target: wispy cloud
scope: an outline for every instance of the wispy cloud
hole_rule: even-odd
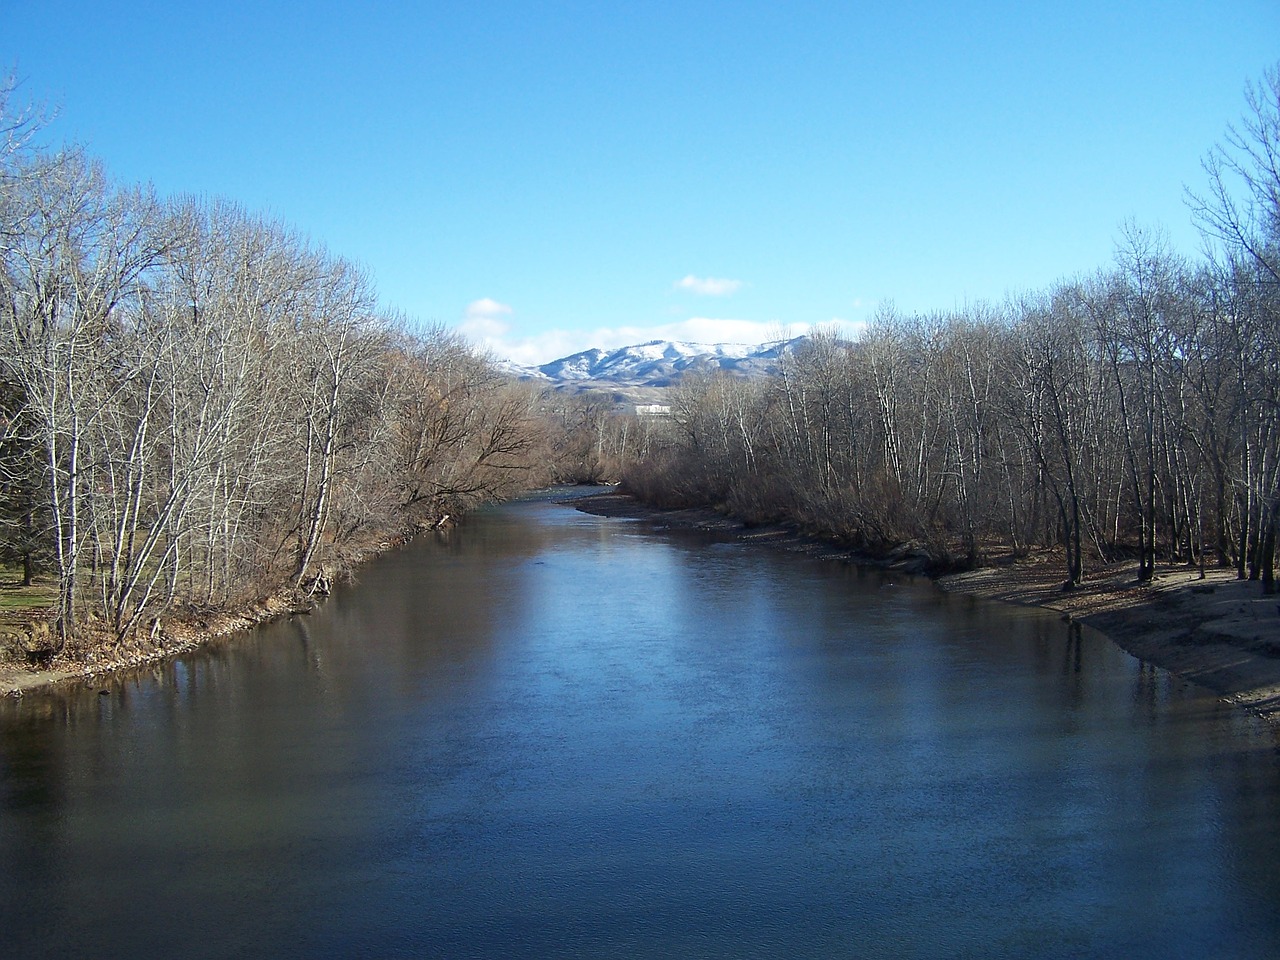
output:
[[[510,324],[508,320],[513,314],[513,309],[508,305],[489,298],[481,298],[468,304],[456,329],[469,340],[479,346],[499,352],[504,339],[510,331]]]
[[[736,292],[743,285],[741,280],[709,277],[701,278],[690,274],[675,283],[675,288],[687,290],[700,295],[709,296],[727,296]]]
[[[473,319],[482,320],[512,315],[513,310],[510,306],[489,298],[481,298],[468,304],[464,312],[465,319],[469,320]]]

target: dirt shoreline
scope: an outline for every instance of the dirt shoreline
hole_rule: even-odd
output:
[[[1258,583],[1237,580],[1233,570],[1207,569],[1202,580],[1197,569],[1180,566],[1162,566],[1151,584],[1139,584],[1133,563],[1091,572],[1083,585],[1070,592],[1062,592],[1063,571],[1060,563],[1046,554],[1013,564],[939,576],[934,582],[949,592],[988,600],[1047,608],[1097,630],[1136,657],[1193,682],[1275,724],[1280,724],[1280,595],[1264,596]],[[752,527],[708,508],[665,510],[643,504],[627,494],[611,492],[569,501],[574,508],[593,515],[641,520],[656,528],[698,529],[749,542],[833,560],[924,573],[926,564],[921,555],[904,548],[884,558],[865,555],[785,527]]]
[[[107,675],[168,660],[241,631],[294,614],[307,612],[307,604],[301,602],[293,591],[287,591],[264,599],[241,612],[220,614],[208,620],[196,623],[180,621],[163,622],[153,635],[144,633],[120,643],[105,642],[59,655],[46,665],[30,665],[17,659],[0,660],[0,696],[20,697],[29,692],[59,684],[79,682],[91,684]]]
[[[313,594],[288,586],[275,593],[246,604],[243,608],[219,612],[197,618],[164,618],[150,631],[142,631],[117,644],[108,635],[96,641],[84,638],[76,648],[58,654],[47,664],[33,664],[24,660],[19,639],[24,626],[20,618],[0,618],[0,643],[8,636],[8,647],[0,650],[0,697],[19,697],[42,688],[78,682],[91,685],[112,674],[168,661],[188,652],[224,640],[240,632],[290,616],[310,614],[328,589]],[[413,532],[391,534],[355,550],[342,562],[325,565],[323,578],[330,583],[354,578],[365,563],[386,552],[401,547],[417,535],[451,526],[455,521],[447,515],[431,523],[420,523]]]

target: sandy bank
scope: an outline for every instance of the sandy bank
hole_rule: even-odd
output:
[[[982,569],[940,578],[938,582],[946,590],[1006,602],[1039,606],[1058,611],[1099,630],[1132,655],[1195,682],[1273,722],[1280,722],[1280,595],[1263,595],[1259,583],[1237,580],[1233,571],[1211,568],[1201,580],[1198,571],[1180,566],[1159,568],[1152,584],[1138,584],[1133,563],[1093,573],[1079,589],[1065,594],[1058,588],[1063,575],[1058,565],[1045,562],[1000,569]]]
[[[993,567],[938,577],[937,584],[947,591],[991,600],[1048,608],[1096,629],[1135,656],[1203,686],[1229,701],[1249,709],[1274,723],[1280,723],[1280,595],[1264,595],[1259,584],[1235,580],[1234,571],[1210,569],[1202,580],[1197,570],[1180,567],[1161,568],[1152,584],[1138,584],[1133,563],[1091,573],[1084,585],[1067,593],[1060,589],[1064,574],[1060,563],[1041,556],[1010,566]],[[653,526],[699,529],[780,548],[848,562],[911,567],[912,556],[899,554],[889,559],[869,557],[782,527],[752,528],[709,509],[663,510],[647,506],[624,494],[608,493],[575,500],[571,505],[589,514],[645,520]]]

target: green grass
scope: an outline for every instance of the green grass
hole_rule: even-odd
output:
[[[22,574],[19,566],[8,564],[0,564],[0,612],[13,612],[34,611],[51,606],[56,600],[56,584],[50,578],[37,576],[34,583],[28,587],[22,586]]]

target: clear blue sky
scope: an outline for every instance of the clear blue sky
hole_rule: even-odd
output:
[[[535,2],[79,2],[0,0],[0,62],[22,80],[20,96],[57,110],[47,139],[81,141],[122,181],[152,181],[160,192],[225,196],[286,222],[370,270],[385,303],[420,321],[450,324],[515,359],[543,361],[589,346],[614,346],[656,337],[750,341],[835,320],[857,325],[887,299],[905,310],[939,310],[1047,285],[1109,264],[1122,221],[1166,229],[1175,248],[1193,256],[1199,247],[1182,192],[1201,183],[1200,158],[1244,112],[1244,84],[1280,59],[1280,0],[893,3]]]

